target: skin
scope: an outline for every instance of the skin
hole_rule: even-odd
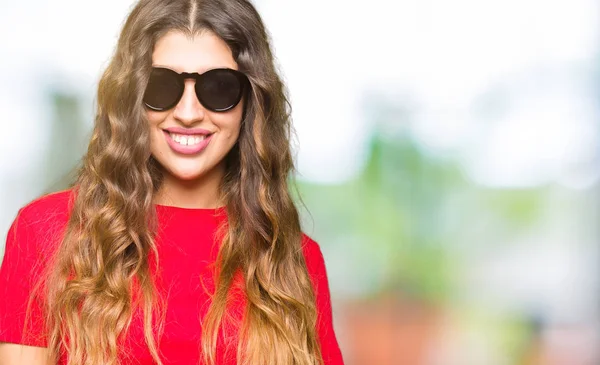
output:
[[[185,89],[182,98],[174,108],[163,112],[148,110],[147,114],[151,130],[151,153],[164,169],[164,180],[161,189],[155,197],[155,203],[188,208],[215,208],[222,205],[218,198],[219,185],[224,175],[224,158],[238,140],[243,110],[243,101],[227,112],[213,112],[204,108],[198,100],[194,90],[195,80],[185,80]],[[217,36],[207,31],[190,38],[179,32],[173,31],[166,34],[157,41],[153,54],[153,66],[165,67],[180,72],[196,72],[201,73],[214,68],[224,68],[239,69],[227,44]],[[201,128],[214,132],[207,147],[196,155],[183,155],[173,151],[167,143],[167,137],[163,130],[168,127]]]
[[[40,365],[45,365],[50,364],[46,361],[47,353],[47,349],[40,347],[26,346],[8,343],[0,343],[0,365],[19,365],[23,364]]]
[[[170,110],[159,112],[148,110],[147,115],[151,131],[151,153],[163,168],[165,175],[161,189],[156,195],[154,203],[187,208],[215,208],[222,205],[218,197],[219,185],[224,174],[224,158],[238,140],[243,110],[243,100],[234,108],[226,112],[213,112],[204,108],[197,99],[194,89],[195,80],[186,80],[184,93],[178,104]],[[196,72],[201,73],[214,68],[226,68],[239,69],[227,44],[213,33],[207,31],[190,38],[179,32],[173,31],[166,34],[157,41],[152,57],[153,65],[169,68],[178,72]],[[201,128],[214,132],[209,145],[197,155],[182,155],[172,150],[167,143],[163,129],[168,127]],[[47,348],[0,343],[0,365],[47,365]]]

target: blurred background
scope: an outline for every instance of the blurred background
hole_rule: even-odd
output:
[[[336,331],[347,365],[584,365],[600,364],[600,241],[598,196],[600,192],[600,2],[589,0],[372,0],[368,2],[333,0],[254,0],[271,33],[278,64],[290,90],[297,141],[297,184],[306,208],[302,208],[304,230],[320,243],[326,259],[332,294]],[[86,147],[92,125],[95,87],[114,47],[120,27],[133,1],[107,0],[100,2],[31,0],[26,2],[4,1],[0,4],[0,101],[3,135],[0,141],[0,233],[4,237],[19,208],[41,194],[63,188]]]

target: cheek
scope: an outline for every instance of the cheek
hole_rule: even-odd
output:
[[[165,118],[164,112],[159,112],[148,110],[146,114],[147,119],[150,126],[155,126],[162,122]]]
[[[240,121],[236,121],[236,122],[231,124],[227,134],[229,139],[233,141],[231,142],[234,143],[239,137],[241,124]]]
[[[162,142],[161,143],[162,132],[156,127],[165,120],[165,113],[161,112],[148,111],[146,114],[148,124],[150,128],[150,149],[152,153],[156,157],[161,154],[162,146],[161,148]]]
[[[234,112],[230,114],[228,112],[227,114],[215,115],[213,118],[213,122],[220,130],[223,136],[228,139],[232,139],[236,140],[239,135],[241,124],[241,119],[242,117],[241,112]]]

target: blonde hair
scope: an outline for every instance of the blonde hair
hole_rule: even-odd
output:
[[[149,153],[149,129],[142,100],[152,61],[151,56],[155,42],[168,31],[175,30],[192,36],[204,31],[213,32],[228,44],[240,70],[248,76],[251,87],[246,100],[239,140],[226,158],[226,173],[220,188],[228,217],[217,262],[216,285],[212,303],[204,320],[201,348],[204,362],[214,365],[218,334],[227,313],[227,300],[237,273],[241,273],[247,305],[239,331],[238,364],[268,365],[277,364],[315,365],[323,362],[316,329],[317,317],[314,292],[303,255],[299,216],[288,190],[288,176],[294,167],[290,146],[291,129],[288,103],[284,86],[275,69],[267,34],[259,14],[247,0],[141,0],[132,10],[122,30],[114,56],[100,80],[94,131],[75,184],[76,196],[66,231],[56,256],[42,285],[46,293],[48,344],[53,361],[67,350],[69,365],[118,363],[118,342],[127,331],[133,313],[139,308],[143,310],[145,340],[155,361],[161,365],[157,342],[164,305],[156,291],[150,271],[149,255],[156,255],[155,236],[157,223],[153,203],[154,195],[161,185],[161,168]]]

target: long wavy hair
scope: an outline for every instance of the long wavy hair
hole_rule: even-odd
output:
[[[317,317],[314,292],[301,248],[301,231],[298,213],[288,190],[288,176],[294,167],[290,145],[291,128],[288,103],[284,86],[276,71],[267,33],[259,15],[250,2],[243,0],[140,0],[132,10],[123,27],[114,56],[99,82],[95,123],[89,146],[76,180],[73,206],[65,234],[44,283],[47,310],[48,346],[52,360],[56,360],[66,351],[69,365],[117,364],[119,356],[118,343],[126,334],[133,314],[139,309],[143,314],[145,340],[155,361],[161,365],[158,347],[164,302],[158,294],[150,269],[156,252],[155,242],[157,221],[153,198],[161,185],[162,169],[151,155],[149,127],[142,99],[151,68],[153,47],[160,37],[173,30],[192,36],[205,31],[213,32],[228,44],[240,70],[248,76],[251,86],[248,94],[238,142],[226,158],[226,172],[220,188],[227,215],[216,265],[215,289],[208,312],[203,319],[200,349],[205,364],[215,364],[218,334],[227,315],[228,299],[238,274],[242,277],[246,304],[237,347],[238,364],[268,365],[275,364],[315,365],[323,362],[316,329]]]

